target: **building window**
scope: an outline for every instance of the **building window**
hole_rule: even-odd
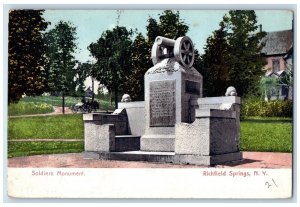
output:
[[[273,73],[278,72],[279,72],[280,68],[280,63],[278,59],[274,59],[276,60],[272,60]]]

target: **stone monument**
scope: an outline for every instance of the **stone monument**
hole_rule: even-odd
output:
[[[158,36],[155,40],[152,49],[152,59],[154,66],[147,71],[145,75],[145,112],[146,124],[145,133],[141,138],[141,150],[146,151],[167,151],[171,152],[175,150],[175,124],[180,122],[191,123],[194,118],[194,110],[191,104],[191,100],[202,96],[202,75],[192,66],[194,61],[194,51],[192,41],[187,37],[181,37],[176,40],[174,40]]]
[[[153,44],[151,57],[154,66],[149,69],[144,76],[145,84],[145,101],[139,102],[130,102],[128,94],[124,95],[122,102],[118,104],[119,108],[111,114],[83,114],[85,130],[85,157],[101,159],[144,161],[204,165],[213,165],[228,162],[242,160],[239,143],[240,137],[240,98],[236,96],[236,90],[232,87],[227,90],[226,96],[218,97],[202,98],[202,75],[193,67],[194,57],[194,47],[190,38],[186,36],[174,40],[158,36]]]

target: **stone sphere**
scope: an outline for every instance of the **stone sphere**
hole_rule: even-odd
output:
[[[231,87],[228,87],[226,91],[225,96],[237,96],[237,94],[236,90],[233,86],[229,86]]]
[[[132,100],[129,94],[124,94],[122,97],[121,102],[131,102]]]

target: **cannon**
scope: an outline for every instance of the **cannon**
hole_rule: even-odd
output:
[[[157,36],[153,45],[151,55],[152,61],[154,65],[166,58],[170,58],[174,57],[176,61],[177,61],[186,68],[191,68],[194,62],[194,47],[192,42],[190,38],[186,36],[180,37],[175,40],[167,38],[161,36]]]

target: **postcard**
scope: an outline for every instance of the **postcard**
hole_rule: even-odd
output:
[[[281,9],[273,10],[203,10],[199,9],[173,10],[164,9],[158,10],[141,9],[107,10],[96,9],[12,9],[7,10],[8,67],[7,72],[8,83],[7,176],[8,196],[13,200],[17,198],[128,198],[147,199],[151,198],[212,199],[291,199],[293,192],[293,131],[294,11]]]

